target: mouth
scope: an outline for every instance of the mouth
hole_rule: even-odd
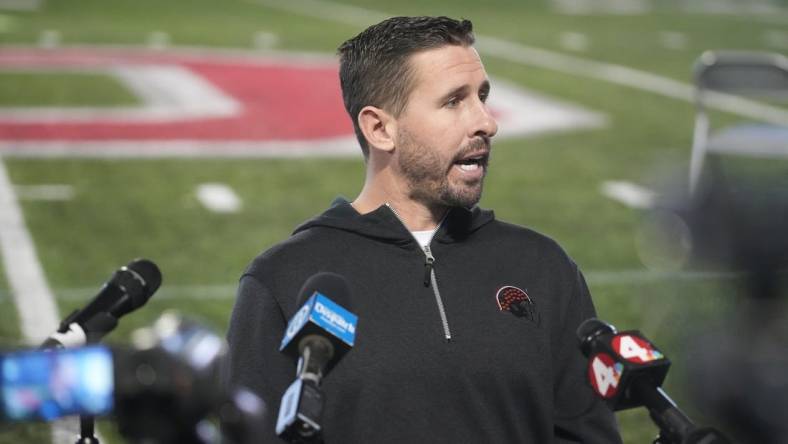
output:
[[[488,149],[483,151],[478,151],[466,154],[454,161],[454,165],[464,172],[473,172],[481,170],[487,166],[489,158],[489,153]]]

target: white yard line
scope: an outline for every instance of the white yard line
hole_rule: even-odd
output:
[[[724,16],[730,20],[734,20],[752,22],[758,22],[776,25],[784,25],[788,24],[788,14],[784,10],[780,12],[772,14],[729,14]]]
[[[237,285],[231,284],[205,285],[172,285],[168,284],[156,292],[152,299],[154,301],[181,300],[228,300],[234,298],[237,290]],[[84,300],[86,296],[95,293],[96,288],[86,287],[82,288],[70,288],[54,289],[59,300],[68,301]]]
[[[682,9],[687,12],[706,14],[717,14],[746,16],[779,15],[785,13],[785,8],[776,5],[775,2],[768,0],[749,0],[745,1],[737,0],[696,0],[689,2],[685,2]]]
[[[2,160],[0,158],[0,250],[3,260],[3,266],[13,299],[17,308],[23,340],[32,346],[39,344],[56,329],[59,323],[58,309],[41,265],[38,259],[34,244],[25,224],[24,218]],[[52,443],[57,444],[70,444],[74,442],[78,421],[72,418],[52,422]]]
[[[584,271],[585,277],[589,284],[596,285],[617,285],[685,281],[692,281],[730,279],[741,277],[741,274],[730,272],[671,271],[654,271],[642,269],[622,270],[598,270]],[[168,285],[159,289],[151,301],[230,301],[236,297],[237,284],[217,284],[215,285]],[[65,301],[79,301],[96,292],[96,287],[55,288],[58,300]]]
[[[560,13],[575,15],[588,15],[605,14],[628,15],[635,15],[644,14],[650,12],[653,8],[652,4],[647,0],[552,0],[551,3],[553,9]]]
[[[691,85],[658,75],[624,66],[594,61],[523,45],[497,38],[480,36],[476,46],[487,54],[513,62],[549,69],[573,75],[595,79],[688,102],[695,102],[695,88]],[[708,92],[706,102],[710,108],[779,125],[788,125],[788,111],[758,102],[727,94]]]
[[[40,343],[57,328],[59,321],[58,310],[36,253],[34,244],[25,224],[23,216],[6,171],[4,164],[0,162],[0,249],[2,253],[4,267],[10,289],[17,307],[23,339],[31,345]]]
[[[245,0],[250,3],[259,4],[273,8],[287,11],[324,20],[328,20],[355,26],[367,26],[386,19],[392,16],[391,14],[360,7],[330,1],[318,0]]]
[[[43,0],[0,0],[0,9],[8,10],[25,11],[35,11],[39,9]]]
[[[633,270],[595,271],[583,272],[589,285],[611,285],[632,284],[655,283],[668,281],[672,283],[679,281],[695,281],[710,280],[733,279],[741,277],[741,274],[733,272],[714,272],[692,271],[661,272],[646,270],[637,269]]]
[[[477,42],[475,46],[481,51],[489,55],[516,63],[543,68],[578,76],[596,79],[688,102],[694,102],[694,86],[658,75],[624,66],[590,60],[525,45],[490,36],[477,34]],[[246,0],[253,3],[317,18],[357,26],[366,26],[392,16],[386,13],[324,0]],[[707,107],[741,116],[779,125],[788,125],[788,111],[780,108],[726,94],[711,94],[707,95]]]
[[[57,184],[40,184],[38,185],[14,185],[14,190],[18,200],[62,201],[72,200],[75,194],[73,187],[69,185]]]
[[[222,48],[186,45],[178,45],[166,49],[165,54],[176,56],[183,62],[203,62],[207,56],[213,60],[234,64],[239,62],[269,66],[273,63],[285,63],[290,65],[308,67],[324,67],[328,64],[336,63],[336,56],[329,52],[294,51],[287,50],[265,49]],[[119,52],[121,56],[128,55],[150,55],[150,48],[136,44],[114,44],[75,43],[71,44],[64,44],[59,48],[65,51],[76,51],[89,50],[95,52],[99,55],[117,57]],[[17,51],[39,50],[29,44],[16,44],[10,43],[1,45],[0,48]],[[49,67],[49,62],[42,64]],[[10,69],[7,65],[2,69]]]
[[[194,140],[163,140],[75,141],[0,141],[0,149],[5,157],[46,158],[71,157],[76,158],[172,158],[184,157],[193,158],[298,158],[315,156],[328,157],[359,157],[361,152],[353,135],[309,141],[276,140],[264,141],[216,141]]]

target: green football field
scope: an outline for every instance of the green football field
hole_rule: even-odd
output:
[[[153,32],[168,34],[168,45],[252,49],[256,34],[274,35],[274,49],[332,53],[338,45],[384,15],[445,15],[473,19],[481,54],[490,75],[565,102],[579,105],[607,116],[607,126],[504,140],[494,144],[492,161],[481,206],[494,209],[498,218],[534,228],[557,239],[582,268],[593,292],[599,316],[622,329],[640,329],[675,362],[665,387],[693,418],[704,419],[685,394],[689,383],[682,371],[689,357],[683,355],[693,325],[724,318],[737,293],[730,279],[676,272],[671,262],[655,269],[644,265],[655,261],[643,241],[645,212],[605,196],[600,189],[608,181],[626,181],[652,190],[671,176],[683,187],[690,154],[694,108],[692,100],[654,91],[648,84],[623,85],[612,75],[597,75],[581,62],[593,61],[637,70],[689,85],[694,61],[707,49],[788,51],[788,13],[783,2],[764,2],[779,9],[780,13],[711,13],[702,9],[687,11],[683,1],[631,2],[651,5],[650,10],[624,14],[601,10],[586,14],[561,13],[558,1],[374,1],[264,0],[186,1],[140,0],[50,0],[31,11],[4,10],[0,1],[0,44],[34,46],[55,35],[60,45],[147,45]],[[224,333],[232,306],[237,278],[253,256],[287,236],[301,221],[323,210],[337,194],[353,198],[362,186],[364,166],[360,156],[347,158],[151,159],[1,158],[14,186],[59,184],[71,186],[73,197],[62,200],[18,199],[37,254],[62,315],[87,302],[116,268],[139,256],[154,260],[165,274],[162,288],[144,308],[126,317],[107,340],[124,343],[133,329],[148,325],[165,309],[176,309]],[[107,78],[86,78],[67,73],[18,75],[0,72],[0,108],[16,106],[117,106],[134,104],[134,96]],[[201,183],[223,183],[231,187],[244,203],[240,212],[229,214],[210,212],[198,201],[194,190]],[[0,273],[0,345],[11,346],[20,343],[19,323],[5,273]],[[490,46],[488,37],[568,56],[571,62],[559,68],[544,61],[522,60]],[[657,431],[643,409],[618,414],[625,443],[649,443]],[[0,427],[0,442],[41,442],[49,437],[45,425]],[[727,124],[747,116],[714,112],[714,118]],[[109,437],[110,423],[101,429]]]

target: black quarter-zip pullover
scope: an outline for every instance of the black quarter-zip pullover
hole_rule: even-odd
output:
[[[355,346],[323,380],[325,403],[323,423],[325,443],[560,443],[573,442],[611,444],[620,442],[612,412],[594,396],[585,379],[586,362],[576,344],[575,329],[584,320],[596,314],[580,270],[554,241],[529,229],[497,221],[490,210],[452,208],[429,244],[435,281],[425,286],[425,253],[387,205],[362,216],[345,200],[337,200],[329,210],[297,228],[293,236],[257,257],[242,276],[228,334],[230,353],[225,379],[246,386],[261,395],[268,407],[267,435],[260,442],[278,442],[273,430],[282,395],[295,376],[296,363],[277,351],[288,321],[297,310],[296,299],[303,282],[317,272],[330,271],[345,276],[352,290],[352,310],[359,318]],[[520,317],[499,308],[497,292],[506,285],[522,289],[532,301],[528,315]],[[432,286],[437,283],[447,325],[443,325]]]

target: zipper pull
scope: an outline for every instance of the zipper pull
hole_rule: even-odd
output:
[[[432,264],[434,260],[427,258],[427,259],[425,263],[424,286],[429,288],[430,284],[430,280],[433,264]]]
[[[424,283],[423,281],[425,287],[429,287],[431,280],[431,275],[433,268],[433,264],[435,260],[431,253],[429,246],[425,246],[424,250],[426,258],[425,259],[425,266]]]

